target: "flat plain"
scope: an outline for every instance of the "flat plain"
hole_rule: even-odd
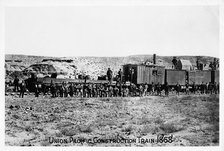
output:
[[[25,95],[25,98],[20,98],[15,94],[8,94],[5,98],[5,145],[8,146],[219,146],[219,95],[182,95],[178,96],[172,95],[168,97],[151,96],[143,97],[127,97],[123,98],[119,97],[109,98],[77,98],[73,97],[61,98],[52,98],[49,96],[42,96],[35,98],[33,94]],[[147,139],[156,139],[158,134],[173,135],[173,143],[138,143],[140,142],[132,143],[82,143],[68,142],[70,143],[57,142],[51,143],[49,138],[55,138],[61,140],[72,138],[75,139],[91,139],[95,138],[102,139],[136,139],[140,138]]]

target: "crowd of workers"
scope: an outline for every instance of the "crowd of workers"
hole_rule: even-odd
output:
[[[122,73],[121,68],[118,72],[116,84],[112,84],[112,72],[109,67],[107,74],[108,83],[68,83],[64,82],[60,83],[55,83],[51,81],[50,85],[43,84],[36,82],[33,84],[35,96],[37,97],[41,94],[45,95],[49,94],[53,97],[69,97],[67,96],[74,97],[124,97],[145,96],[154,95],[163,96],[161,95],[169,96],[170,92],[174,93],[178,95],[185,93],[186,94],[219,94],[219,83],[203,83],[203,82],[199,85],[195,85],[195,82],[191,85],[187,84],[183,86],[178,83],[174,86],[170,86],[168,83],[162,84],[159,83],[143,84],[136,85],[131,82],[128,84],[122,81]],[[14,86],[14,91],[20,92],[20,97],[24,97],[24,94],[27,90],[26,83],[23,79],[20,84],[18,77],[15,77],[13,84]]]

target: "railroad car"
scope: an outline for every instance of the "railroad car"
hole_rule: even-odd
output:
[[[144,65],[130,64],[125,64],[127,65],[123,65],[123,71],[124,77],[124,81],[129,81],[136,84],[140,84],[145,83],[145,80],[144,79],[146,75],[145,72],[145,67]]]
[[[186,84],[187,79],[186,72],[188,71],[184,70],[180,70],[170,69],[166,69],[165,72],[165,82],[169,83],[168,84],[168,85],[173,86],[177,84],[178,83],[183,86],[184,85]]]
[[[192,70],[194,71],[190,71],[188,72],[189,80],[190,81],[188,81],[191,86],[194,82],[196,84],[194,85],[199,85],[203,82],[204,83],[208,83],[212,82],[212,71],[210,70]]]
[[[130,64],[125,64],[127,65],[123,65],[124,80],[127,81],[129,81],[135,84],[143,84],[147,83],[148,84],[157,83],[164,84],[165,68],[164,66],[158,66],[152,65],[148,66],[144,65]]]
[[[157,66],[153,65],[151,66],[146,66],[146,69],[148,70],[146,70],[148,74],[146,78],[147,79],[146,83],[149,84],[153,84],[151,83],[158,84],[156,83],[164,84],[165,72],[165,67],[163,66]]]

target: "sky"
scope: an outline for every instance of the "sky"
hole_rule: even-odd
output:
[[[15,54],[34,55],[63,57],[76,56],[126,56],[140,54],[151,54],[155,53],[158,55],[168,56],[181,55],[201,55],[219,57],[219,11],[218,6],[177,6],[143,6],[135,5],[137,6],[54,6],[46,7],[5,7],[5,54]]]

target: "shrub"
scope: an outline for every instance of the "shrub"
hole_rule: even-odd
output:
[[[157,117],[154,119],[154,123],[158,124],[162,124],[164,121],[159,117]]]
[[[129,125],[127,126],[122,129],[122,132],[124,132],[128,134],[132,134],[131,133],[134,129],[132,125]]]
[[[175,132],[180,131],[184,128],[183,127],[175,125],[175,123],[164,123],[160,125],[160,129],[161,129],[166,133],[171,133]]]
[[[151,119],[146,116],[144,116],[139,120],[139,124],[141,124],[139,125],[151,123],[153,121]]]
[[[61,133],[66,136],[73,136],[77,134],[78,134],[79,130],[76,126],[75,128],[73,127],[71,128],[65,128],[61,130]]]
[[[159,127],[158,127],[155,125],[144,125],[142,129],[141,130],[141,134],[143,135],[147,135],[148,133],[153,134],[157,134],[155,133],[159,132]]]
[[[31,126],[26,126],[25,129],[25,131],[29,132],[33,130]]]
[[[85,126],[80,126],[80,131],[86,133],[91,133],[93,130],[91,126],[92,125],[83,125]]]

